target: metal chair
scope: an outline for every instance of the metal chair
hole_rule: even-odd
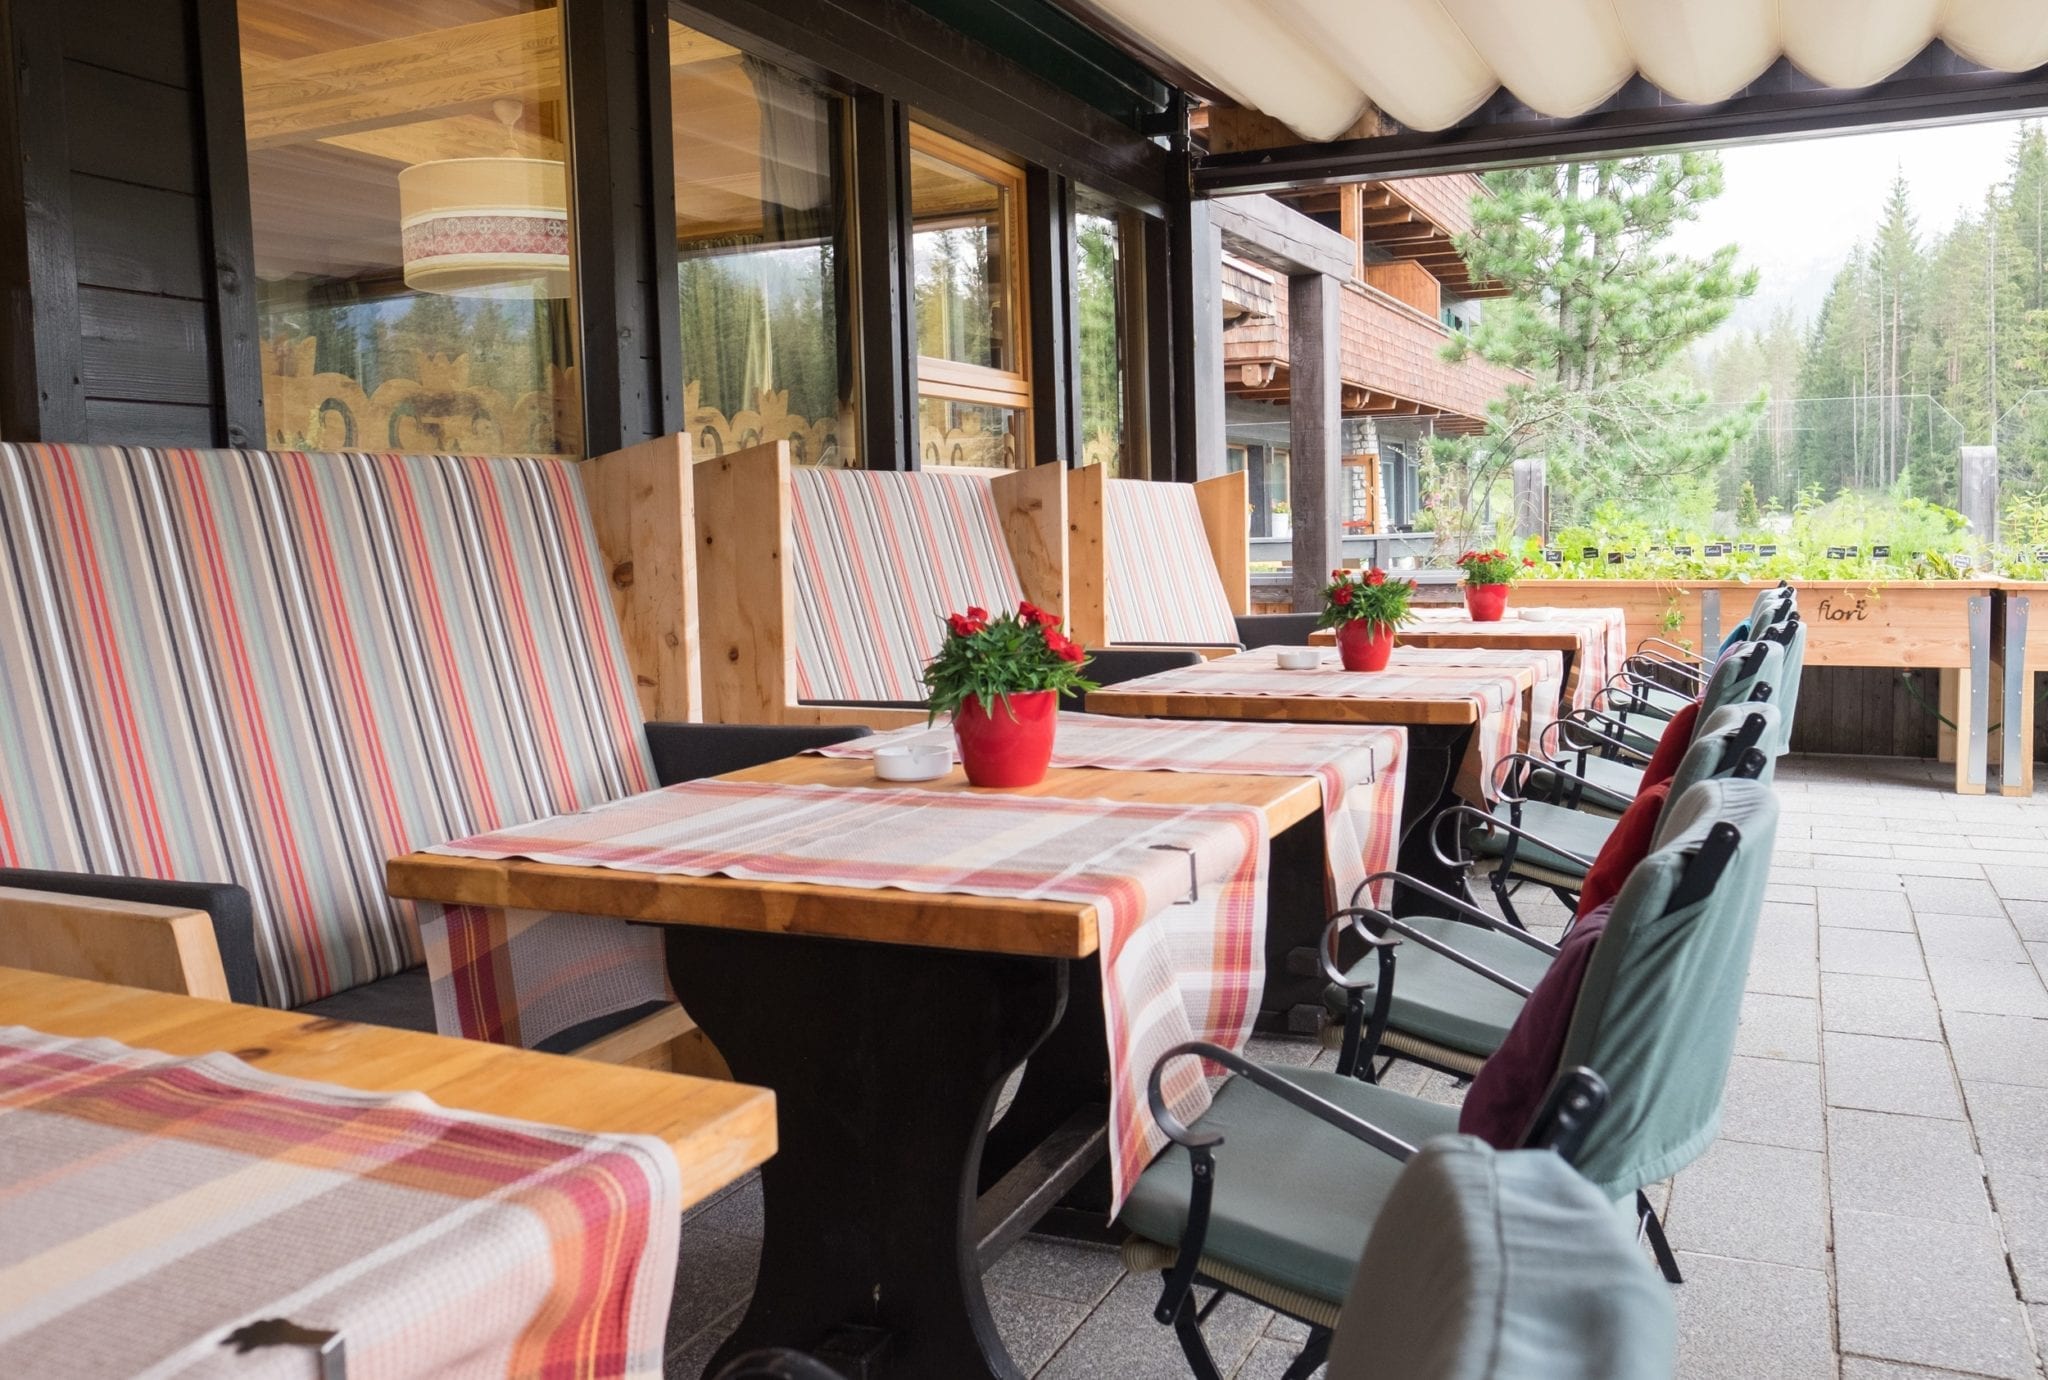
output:
[[[1128,1268],[1163,1270],[1166,1284],[1155,1316],[1174,1327],[1198,1380],[1217,1376],[1199,1326],[1219,1298],[1195,1305],[1197,1282],[1245,1295],[1309,1324],[1308,1347],[1288,1374],[1308,1375],[1339,1321],[1350,1278],[1389,1196],[1408,1148],[1455,1130],[1457,1110],[1339,1075],[1295,1068],[1263,1068],[1212,1046],[1177,1048],[1153,1072],[1155,1118],[1175,1143],[1141,1174],[1119,1218],[1135,1235],[1124,1250]],[[1640,1220],[1668,1280],[1678,1281],[1676,1260],[1640,1189],[1665,1178],[1704,1152],[1715,1134],[1777,820],[1771,789],[1753,780],[1721,779],[1694,785],[1665,813],[1656,847],[1629,877],[1593,950],[1564,1040],[1560,1070],[1598,1069],[1609,1089],[1609,1111],[1587,1130],[1573,1162],[1612,1203],[1634,1195]],[[1184,1126],[1159,1104],[1157,1090],[1165,1062],[1195,1052],[1233,1071],[1195,1124]]]

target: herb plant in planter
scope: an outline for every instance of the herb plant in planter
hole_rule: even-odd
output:
[[[1413,580],[1389,580],[1384,570],[1373,568],[1362,573],[1346,569],[1335,570],[1324,591],[1325,605],[1318,626],[1334,628],[1343,666],[1350,671],[1379,671],[1387,666],[1398,627],[1412,620],[1410,605],[1416,586]]]
[[[1060,617],[1024,601],[1017,610],[993,616],[979,607],[946,616],[947,636],[924,672],[931,719],[950,714],[962,764],[970,784],[987,787],[1023,787],[1044,779],[1052,752],[1059,696],[1097,688],[1081,674],[1088,660],[1083,648],[1060,631]]]
[[[1463,592],[1469,615],[1474,621],[1499,621],[1503,615],[1511,586],[1524,569],[1535,564],[1530,558],[1518,558],[1498,549],[1485,551],[1466,551],[1455,562],[1464,573]]]

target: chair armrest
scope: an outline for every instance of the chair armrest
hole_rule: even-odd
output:
[[[206,912],[211,921],[229,999],[246,1004],[262,1004],[264,999],[256,955],[252,899],[245,888],[231,883],[199,883],[22,868],[0,868],[0,887]]]
[[[871,729],[858,725],[752,725],[651,722],[644,727],[659,783],[664,786],[719,775],[792,756],[817,747],[826,746],[870,735]]]
[[[1518,840],[1526,840],[1590,870],[1594,860],[1585,858],[1526,829],[1468,805],[1459,804],[1445,808],[1430,825],[1430,846],[1438,861],[1448,867],[1463,868],[1469,860],[1445,856],[1441,846],[1442,826],[1445,821],[1469,816],[1479,828],[1501,831]]]
[[[1320,615],[1314,613],[1238,614],[1236,621],[1239,642],[1247,649],[1280,645],[1305,645],[1319,625]]]
[[[1393,1158],[1404,1162],[1414,1154],[1416,1147],[1254,1063],[1215,1044],[1195,1040],[1174,1046],[1163,1054],[1152,1068],[1147,1085],[1148,1103],[1154,1120],[1168,1137],[1185,1148],[1209,1150],[1225,1142],[1219,1133],[1195,1131],[1182,1123],[1166,1108],[1161,1084],[1166,1066],[1178,1057],[1198,1056],[1219,1064],[1284,1101]]]
[[[1385,943],[1385,934],[1374,936],[1368,925],[1375,924],[1465,968],[1469,971],[1525,998],[1529,996],[1532,990],[1451,945],[1433,937],[1386,912],[1365,908],[1363,913],[1349,919],[1349,925],[1363,937],[1375,937]]]
[[[1394,881],[1397,886],[1428,896],[1433,900],[1449,907],[1471,922],[1513,938],[1554,958],[1558,948],[1538,938],[1508,921],[1432,884],[1396,869],[1371,874],[1354,895],[1353,906],[1360,909],[1357,896],[1365,893],[1368,888],[1383,881]]]

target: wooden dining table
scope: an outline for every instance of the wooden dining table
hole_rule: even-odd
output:
[[[946,1380],[1023,1376],[998,1334],[981,1285],[982,1271],[1049,1214],[1078,1230],[1104,1231],[1110,1200],[1107,1143],[1109,1066],[1096,910],[1088,903],[686,875],[419,853],[391,860],[386,871],[391,895],[450,903],[569,911],[661,925],[673,990],[740,1079],[777,1091],[782,1147],[762,1172],[767,1209],[760,1271],[748,1311],[712,1367],[761,1344],[823,1348],[851,1372]],[[1319,851],[1320,785],[1310,778],[1057,767],[1025,795],[1252,806],[1265,818],[1269,841],[1305,832]],[[903,789],[875,779],[867,762],[804,755],[731,774],[733,779],[800,785]],[[970,791],[959,769],[919,790]],[[1020,1063],[1026,1069],[999,1121],[997,1097]],[[1322,884],[1321,852],[1300,869]]]
[[[1584,668],[1580,664],[1581,629],[1574,624],[1522,616],[1525,610],[1514,609],[1498,621],[1478,622],[1462,615],[1462,610],[1419,609],[1415,620],[1401,627],[1396,637],[1399,644],[1424,647],[1521,649],[1560,652],[1564,663],[1564,696],[1566,704],[1573,703],[1578,679]],[[1324,628],[1310,634],[1311,645],[1328,646],[1335,645],[1335,630]],[[1582,617],[1588,610],[1572,609],[1559,611],[1572,617]]]
[[[1307,692],[1267,694],[1207,692],[1187,684],[1193,678],[1167,672],[1181,681],[1173,689],[1155,687],[1151,676],[1090,691],[1087,706],[1092,713],[1164,719],[1215,719],[1359,725],[1398,725],[1408,728],[1409,746],[1399,870],[1440,889],[1458,892],[1465,888],[1461,869],[1444,865],[1430,846],[1430,832],[1442,811],[1461,802],[1461,774],[1482,716],[1456,675],[1445,675],[1429,691],[1379,691],[1369,685],[1342,696]],[[1235,662],[1271,666],[1274,649],[1260,649],[1205,663],[1203,669],[1224,672]],[[1408,890],[1399,901],[1404,911],[1435,913],[1445,909],[1421,893]],[[1537,677],[1527,666],[1511,671],[1526,708]],[[1471,678],[1496,680],[1509,671],[1474,667]],[[1463,770],[1463,788],[1476,795],[1479,786],[1473,771]],[[1399,647],[1393,669],[1399,670]]]

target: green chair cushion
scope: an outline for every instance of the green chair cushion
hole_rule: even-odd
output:
[[[1642,1252],[1602,1194],[1551,1151],[1494,1151],[1468,1136],[1432,1141],[1411,1160],[1385,1202],[1341,1315],[1328,1363],[1332,1377],[1396,1376],[1411,1380],[1669,1380],[1675,1369],[1676,1323],[1672,1292],[1644,1263]]]
[[[1523,997],[1412,941],[1404,940],[1397,949],[1388,1028],[1482,1059],[1495,1051],[1523,1005]],[[1412,927],[1455,948],[1526,987],[1533,987],[1548,967],[1551,956],[1514,938],[1469,923],[1440,917],[1401,917]],[[1364,984],[1368,1002],[1377,984],[1378,960],[1369,953],[1346,976]],[[1349,993],[1345,986],[1333,983],[1326,988],[1325,1005],[1339,1018],[1346,1012]]]
[[[1640,791],[1643,774],[1643,767],[1619,759],[1588,756],[1581,774],[1576,759],[1567,759],[1563,773],[1567,791],[1576,783],[1582,800],[1596,808],[1618,812],[1626,808]],[[1550,773],[1537,771],[1530,791],[1539,794],[1553,789],[1554,779]]]
[[[1511,838],[1516,843],[1516,862],[1574,876],[1583,876],[1588,867],[1556,850],[1560,849],[1588,860],[1595,859],[1617,823],[1614,818],[1541,802],[1526,802],[1520,806],[1522,828],[1555,847],[1549,847],[1497,831],[1490,833],[1476,827],[1468,834],[1469,846],[1480,857],[1498,857],[1505,853]],[[1511,823],[1509,806],[1502,802],[1492,812],[1502,821]]]
[[[1293,1109],[1245,1079],[1227,1079],[1195,1126],[1226,1138],[1216,1150],[1217,1175],[1205,1255],[1332,1304],[1342,1303],[1381,1206],[1401,1171],[1402,1163],[1326,1124]],[[1414,1146],[1455,1130],[1457,1110],[1332,1073],[1277,1067],[1272,1071]],[[1172,1145],[1139,1176],[1118,1220],[1129,1230],[1161,1244],[1178,1245],[1185,1225],[1192,1178],[1186,1151]]]

